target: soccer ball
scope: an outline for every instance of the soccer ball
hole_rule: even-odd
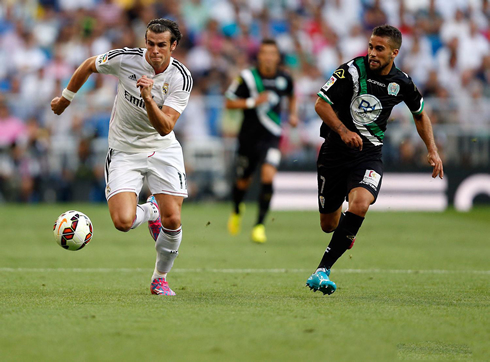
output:
[[[93,235],[93,229],[91,221],[86,215],[81,212],[73,210],[70,210],[60,215],[54,224],[53,231],[56,242],[63,248],[65,249],[74,251],[82,249],[85,245],[89,243]]]

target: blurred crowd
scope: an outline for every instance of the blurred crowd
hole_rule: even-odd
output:
[[[449,159],[454,141],[460,149],[465,139],[452,139],[450,135],[466,135],[472,141],[486,135],[487,147],[490,127],[490,5],[488,0],[134,0],[3,0],[0,4],[0,146],[0,201],[24,201],[103,200],[104,184],[102,166],[107,146],[108,123],[117,84],[115,77],[93,74],[64,114],[56,117],[50,110],[50,99],[60,95],[77,66],[88,57],[121,47],[144,47],[145,26],[152,18],[165,17],[177,21],[184,36],[173,55],[190,69],[195,80],[190,104],[177,124],[176,131],[183,145],[195,139],[232,139],[238,128],[236,112],[223,111],[223,92],[240,70],[253,64],[260,41],[266,37],[276,38],[283,56],[283,66],[292,73],[300,108],[301,126],[296,130],[286,129],[282,145],[286,158],[311,162],[321,141],[318,134],[320,122],[313,109],[316,94],[338,65],[366,52],[369,35],[374,27],[387,23],[398,27],[403,32],[403,43],[396,65],[410,75],[425,97],[427,110],[435,126],[448,125],[436,134],[441,150]],[[398,126],[392,137],[388,157],[395,164],[418,164],[423,158],[423,144],[417,143],[410,115],[405,106],[394,111],[392,123]],[[472,144],[466,147],[467,158],[459,156],[453,162],[481,162],[471,157]],[[485,148],[484,139],[478,145]]]

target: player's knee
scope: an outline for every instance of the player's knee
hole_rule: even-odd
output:
[[[333,220],[321,220],[320,224],[323,232],[328,233],[335,231],[339,223]]]
[[[365,217],[370,205],[370,203],[368,202],[358,201],[360,202],[349,203],[349,212],[350,212],[359,216],[364,217]]]
[[[162,223],[165,228],[171,229],[173,230],[178,229],[181,225],[181,219],[179,214],[170,214],[172,215],[163,216],[162,219]]]
[[[113,223],[116,229],[123,232],[126,232],[130,230],[134,220],[134,218],[132,219],[129,217],[125,217],[117,216],[113,218]]]

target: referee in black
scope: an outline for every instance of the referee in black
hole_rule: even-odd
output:
[[[359,229],[371,204],[376,201],[383,178],[382,149],[384,136],[388,119],[394,106],[404,101],[412,113],[418,133],[428,149],[427,161],[433,168],[432,178],[443,177],[443,165],[435,143],[430,119],[424,111],[424,100],[409,76],[397,68],[394,63],[402,42],[402,33],[396,28],[385,24],[374,29],[369,41],[367,56],[355,58],[339,67],[318,93],[315,109],[323,122],[319,133],[325,140],[319,154],[317,164],[320,222],[322,230],[333,235],[316,271],[308,278],[306,285],[314,291],[320,290],[324,294],[332,294],[336,289],[336,284],[329,279],[331,267],[346,250],[352,248]],[[342,205],[346,197],[349,203],[347,212],[342,213]]]
[[[293,81],[290,75],[279,68],[281,58],[277,43],[272,39],[264,39],[261,43],[257,56],[257,66],[242,70],[238,78],[233,81],[226,93],[226,109],[243,109],[243,120],[238,137],[238,148],[236,164],[236,173],[232,191],[233,209],[228,222],[228,231],[233,235],[240,233],[243,210],[242,202],[252,180],[253,172],[260,166],[260,173],[261,185],[258,203],[259,209],[256,225],[253,227],[251,237],[254,242],[261,243],[267,242],[264,223],[273,193],[273,180],[280,162],[281,156],[279,149],[279,143],[282,131],[281,120],[281,112],[284,98],[288,98],[288,106],[289,122],[291,126],[296,127],[298,120]]]

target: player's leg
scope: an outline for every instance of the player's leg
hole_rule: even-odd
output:
[[[106,181],[106,197],[108,201],[108,205],[111,218],[116,229],[126,232],[157,215],[155,208],[150,204],[146,204],[138,205],[137,198],[143,184],[143,174],[144,170],[141,169],[141,161],[145,159],[146,155],[134,154],[126,154],[119,151],[109,150],[106,161],[105,175]]]
[[[235,167],[235,180],[232,189],[232,198],[233,208],[228,221],[228,230],[231,235],[236,235],[240,233],[241,229],[241,225],[244,208],[243,201],[252,181],[252,175],[257,165],[257,160],[251,149],[240,145],[237,153],[237,157]]]
[[[342,205],[347,195],[347,185],[349,170],[344,167],[344,160],[339,158],[338,154],[329,150],[325,143],[321,149],[318,157],[317,166],[318,200],[318,204],[320,215],[320,224],[323,231],[329,233],[336,231],[343,220],[342,209]],[[327,256],[331,252],[332,248],[336,249],[334,240],[335,232],[316,270],[307,280],[306,285],[314,291],[320,291],[325,294],[332,294],[336,289],[336,284],[329,279],[330,271],[330,267],[326,267]]]
[[[175,259],[178,255],[178,251],[182,240],[181,209],[184,197],[164,194],[156,194],[155,197],[160,208],[162,224],[162,228],[157,238],[155,246],[157,254],[154,272],[152,276],[152,286],[151,290],[153,294],[175,295],[175,294],[168,286],[166,281],[168,272],[172,269]]]
[[[148,158],[149,170],[147,176],[148,185],[159,207],[162,226],[155,243],[156,254],[156,260],[154,272],[152,276],[151,290],[152,294],[165,295],[176,295],[169,287],[167,281],[167,274],[171,269],[177,256],[182,239],[181,212],[183,200],[187,195],[187,188],[185,171],[181,146],[177,141],[169,148],[155,152],[152,156]]]

